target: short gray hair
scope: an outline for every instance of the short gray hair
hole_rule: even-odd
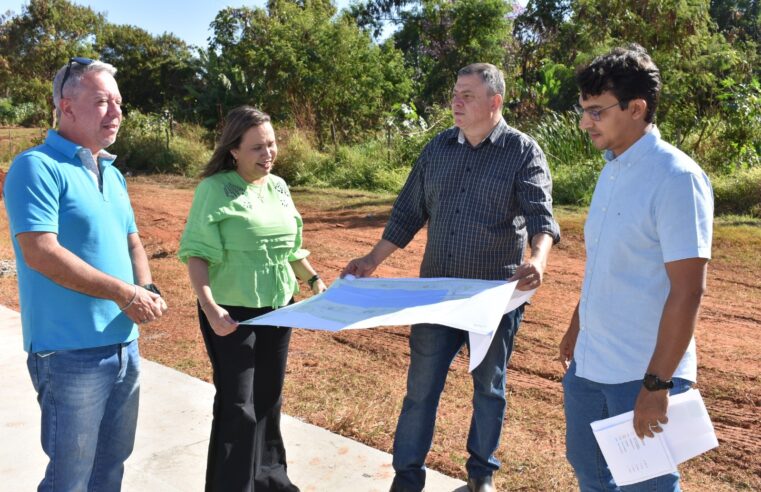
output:
[[[80,64],[75,62],[71,63],[71,66],[65,87],[70,94],[77,89],[80,84],[82,78],[86,73],[93,72],[105,72],[115,77],[117,69],[110,64],[95,60],[88,65]],[[69,63],[67,63],[60,68],[53,79],[53,99],[56,112],[60,114],[61,85]]]
[[[490,95],[500,94],[504,99],[505,89],[505,85],[504,76],[501,70],[494,65],[487,63],[474,63],[462,68],[458,72],[458,76],[473,75],[479,75],[484,83],[486,84]]]

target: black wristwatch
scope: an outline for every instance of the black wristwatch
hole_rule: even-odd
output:
[[[317,274],[316,274],[311,277],[311,278],[307,280],[307,284],[309,285],[310,289],[314,287],[313,286],[321,277]]]
[[[160,291],[156,285],[152,283],[148,284],[142,285],[143,288],[160,296],[162,295]]]
[[[644,375],[643,382],[643,386],[649,391],[655,391],[672,389],[674,385],[673,381],[670,379],[665,381],[660,379],[659,377],[653,374],[648,374]]]

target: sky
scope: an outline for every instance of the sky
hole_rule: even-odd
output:
[[[141,28],[156,36],[165,32],[172,33],[189,44],[205,47],[210,33],[209,26],[219,11],[227,7],[238,7],[242,6],[261,7],[266,4],[266,0],[252,0],[246,1],[230,0],[72,0],[75,4],[86,6],[97,12],[105,14],[107,21],[114,24],[130,24]],[[29,4],[27,0],[0,0],[0,14],[10,11],[20,15],[23,5]],[[339,9],[349,6],[352,0],[333,0]]]

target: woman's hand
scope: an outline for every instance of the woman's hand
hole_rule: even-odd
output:
[[[327,286],[326,285],[322,280],[321,278],[318,278],[312,285],[311,287],[312,293],[316,295],[321,293],[327,290]]]
[[[201,306],[212,328],[216,335],[224,337],[236,331],[239,323],[232,318],[226,310],[215,303],[211,303],[203,306]]]

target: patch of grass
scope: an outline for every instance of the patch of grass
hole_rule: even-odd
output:
[[[714,190],[717,214],[747,214],[761,219],[761,167],[735,171],[730,175],[710,176]]]
[[[0,129],[0,169],[7,170],[15,156],[27,149],[42,143],[46,133],[46,129],[39,128],[5,127]]]
[[[733,265],[754,268],[761,267],[761,256],[759,252],[761,248],[761,218],[753,216],[728,214],[716,218],[714,223],[713,256],[714,260],[721,260]]]

